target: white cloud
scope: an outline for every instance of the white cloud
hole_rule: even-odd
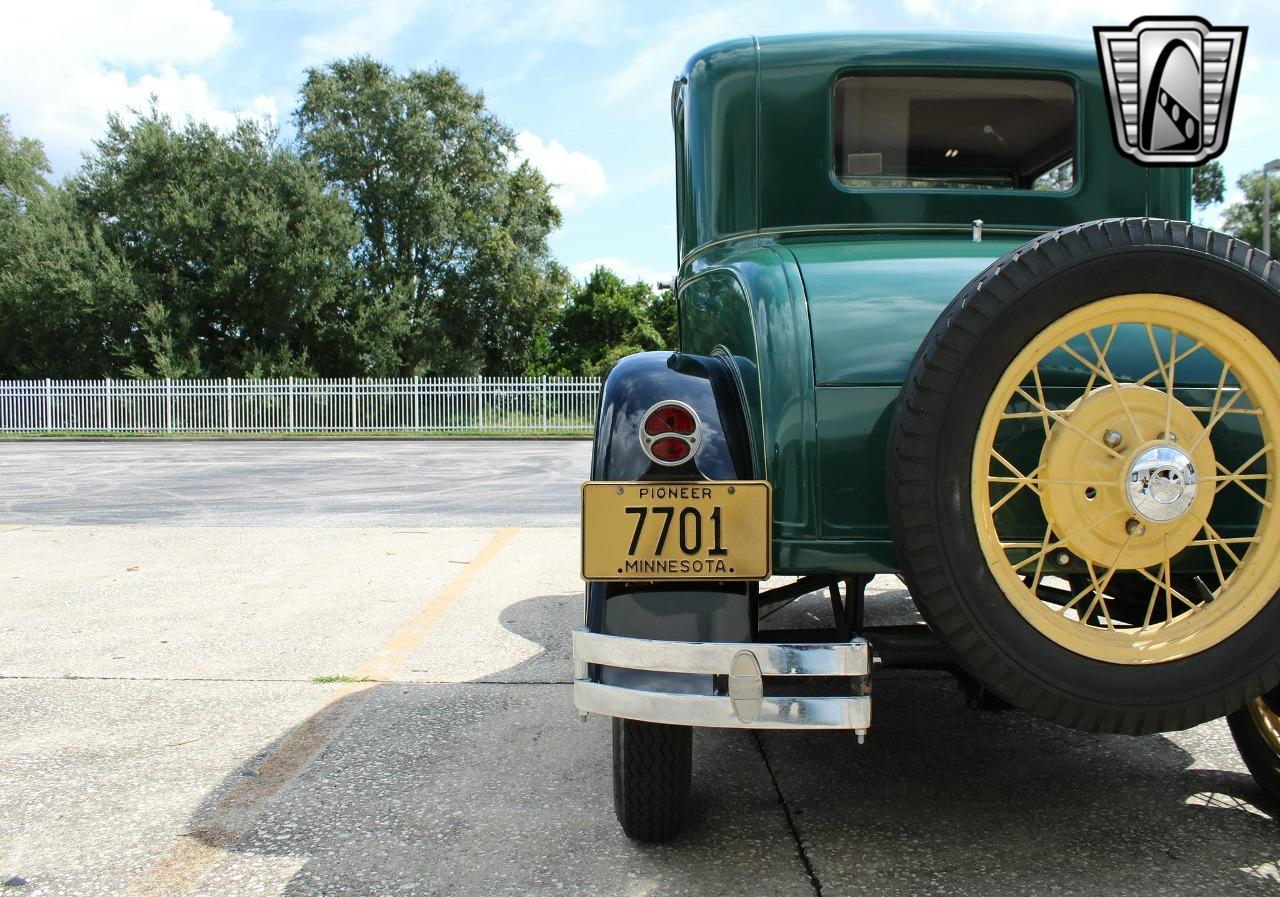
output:
[[[427,46],[415,45],[415,53],[425,54],[424,62],[470,42],[489,44],[518,44],[540,54],[542,47],[557,41],[598,46],[617,36],[626,8],[614,0],[490,0],[480,3],[458,4],[442,16],[437,14]],[[361,0],[348,0],[338,5],[328,24],[302,37],[299,42],[305,65],[315,65],[362,52],[383,57],[395,49],[420,19],[432,13],[428,0],[383,0],[370,4]]]
[[[300,45],[307,64],[319,64],[360,53],[378,56],[386,53],[422,12],[426,4],[423,0],[380,0],[371,4],[360,3],[349,15],[328,27],[301,37]]]
[[[203,61],[225,46],[233,34],[232,18],[213,8],[211,0],[125,0],[108,4],[89,0],[50,0],[38,3],[8,4],[5,13],[5,28],[0,33],[0,50],[6,56],[16,55],[37,61],[50,56],[128,66],[141,66],[163,61],[179,64]]]
[[[628,283],[640,280],[656,286],[660,281],[668,281],[673,277],[674,271],[659,271],[629,259],[618,257],[599,257],[568,265],[569,269],[573,276],[579,280],[585,280],[599,265],[611,270]]]
[[[957,20],[952,14],[955,5],[935,0],[902,0],[902,7],[912,18],[929,25],[955,25],[966,29],[991,28],[1002,30],[1021,30],[1091,38],[1093,25],[1125,25],[1142,15],[1173,15],[1194,12],[1187,0],[1076,0],[1070,3],[1036,4],[1019,3],[1006,0],[970,0],[963,8],[963,17]]]
[[[58,172],[73,169],[80,155],[102,133],[107,113],[145,107],[155,94],[159,108],[181,122],[189,116],[225,128],[233,124],[238,113],[225,107],[202,76],[189,68],[208,61],[229,47],[233,38],[232,18],[213,7],[211,0],[133,0],[112,4],[53,0],[49,3],[16,5],[6,12],[6,27],[0,33],[0,110],[11,115],[14,132],[42,140]],[[274,119],[277,105],[270,96],[253,97],[244,113]]]
[[[620,105],[633,94],[644,92],[660,100],[668,96],[672,79],[678,74],[693,52],[715,41],[750,33],[743,19],[750,18],[747,10],[733,9],[710,9],[664,22],[651,31],[657,35],[639,49],[618,71],[603,82],[602,98],[610,105]]]
[[[565,212],[574,211],[607,192],[607,182],[603,166],[599,161],[580,151],[570,150],[554,138],[545,142],[535,134],[526,131],[518,134],[515,162],[528,161],[540,170],[553,186],[552,195],[558,206]]]
[[[925,19],[938,24],[951,24],[954,20],[950,13],[935,0],[904,0],[904,7],[908,14],[916,18]]]

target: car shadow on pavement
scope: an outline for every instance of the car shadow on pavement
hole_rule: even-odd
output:
[[[1017,711],[995,713],[969,709],[950,675],[888,672],[876,681],[873,734],[862,747],[846,733],[760,733],[702,730],[696,734],[693,809],[686,834],[656,848],[626,841],[612,817],[608,720],[579,722],[571,704],[569,633],[581,617],[581,594],[553,594],[512,603],[500,613],[504,628],[543,649],[513,666],[465,683],[381,683],[339,698],[278,743],[233,774],[190,822],[191,838],[226,851],[192,893],[373,894],[598,893],[675,894],[840,894],[1219,893],[1269,890],[1280,884],[1278,831],[1257,787],[1235,762],[1226,727],[1218,721],[1184,733],[1136,738],[1088,735],[1053,726]],[[308,765],[274,791],[245,789],[297,731],[311,726],[324,738]],[[235,839],[219,816],[237,790],[232,809],[250,820]]]

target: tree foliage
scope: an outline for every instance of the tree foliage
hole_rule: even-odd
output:
[[[112,116],[106,134],[70,185],[77,213],[126,264],[136,291],[131,328],[113,347],[125,371],[135,376],[281,376],[315,374],[317,361],[334,374],[358,370],[347,312],[355,279],[349,256],[358,236],[349,210],[340,197],[325,191],[321,179],[291,150],[278,144],[274,133],[251,121],[243,121],[225,136],[204,123],[189,123],[181,129],[153,109],[130,125]]]
[[[349,198],[362,231],[356,257],[371,296],[365,323],[374,366],[382,373],[409,374],[519,372],[527,365],[536,334],[552,314],[568,280],[550,257],[546,238],[561,221],[544,178],[527,163],[513,169],[508,163],[515,149],[513,133],[486,110],[481,94],[470,92],[451,70],[411,71],[403,76],[369,57],[357,57],[308,71],[295,117],[305,157]]]
[[[548,350],[541,361],[545,373],[579,375],[603,375],[623,356],[637,352],[674,347],[674,300],[655,295],[651,287],[642,281],[626,284],[618,275],[604,267],[597,267],[582,284],[576,286],[559,322],[550,335]]]
[[[1193,169],[1192,186],[1193,201],[1195,206],[1202,209],[1215,204],[1223,202],[1225,191],[1225,175],[1220,161],[1214,160]]]
[[[1244,194],[1244,199],[1227,207],[1223,215],[1223,226],[1227,232],[1255,246],[1262,246],[1264,207],[1264,184],[1262,171],[1258,169],[1246,173],[1237,179],[1237,186]],[[1280,239],[1280,176],[1272,174],[1270,178],[1271,206],[1271,231],[1273,250]]]
[[[111,347],[130,329],[127,310],[136,296],[126,268],[106,246],[99,231],[76,219],[73,196],[45,180],[51,168],[38,141],[13,138],[4,117],[0,117],[0,377],[97,377],[116,369]]]
[[[0,115],[0,377],[213,377],[601,373],[627,352],[674,345],[674,299],[600,269],[578,285],[550,254],[548,239],[561,220],[544,176],[528,163],[516,164],[514,136],[449,69],[400,73],[364,56],[309,70],[298,95],[296,143],[251,120],[223,133],[199,121],[179,125],[153,108],[112,118],[78,172],[56,186],[39,142],[14,136]]]

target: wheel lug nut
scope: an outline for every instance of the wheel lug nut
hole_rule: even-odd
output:
[[[1104,435],[1104,443],[1110,448],[1117,448],[1122,444],[1123,440],[1122,434],[1115,430],[1108,430]]]
[[[1134,518],[1130,518],[1126,523],[1126,534],[1133,536],[1142,536],[1146,534],[1146,530],[1144,525]]]
[[[1055,559],[1056,564],[1061,567],[1067,566],[1071,561],[1071,555],[1065,551],[1061,551],[1056,554]]]

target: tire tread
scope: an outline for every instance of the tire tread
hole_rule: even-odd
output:
[[[959,587],[945,551],[948,538],[935,497],[936,468],[943,446],[942,423],[964,371],[990,331],[1026,291],[1064,267],[1085,259],[1154,246],[1213,257],[1266,284],[1273,293],[1280,285],[1280,265],[1246,243],[1186,222],[1141,218],[1119,218],[1094,221],[1063,228],[1033,240],[992,263],[957,295],[927,333],[905,378],[888,443],[887,496],[891,529],[904,575],[912,595],[929,625],[956,655],[967,672],[1005,700],[1051,721],[1090,731],[1135,734],[1186,728],[1239,707],[1247,696],[1274,687],[1280,679],[1280,656],[1274,656],[1250,673],[1249,682],[1239,681],[1193,700],[1148,707],[1089,705],[1029,674],[977,626],[959,596]]]

